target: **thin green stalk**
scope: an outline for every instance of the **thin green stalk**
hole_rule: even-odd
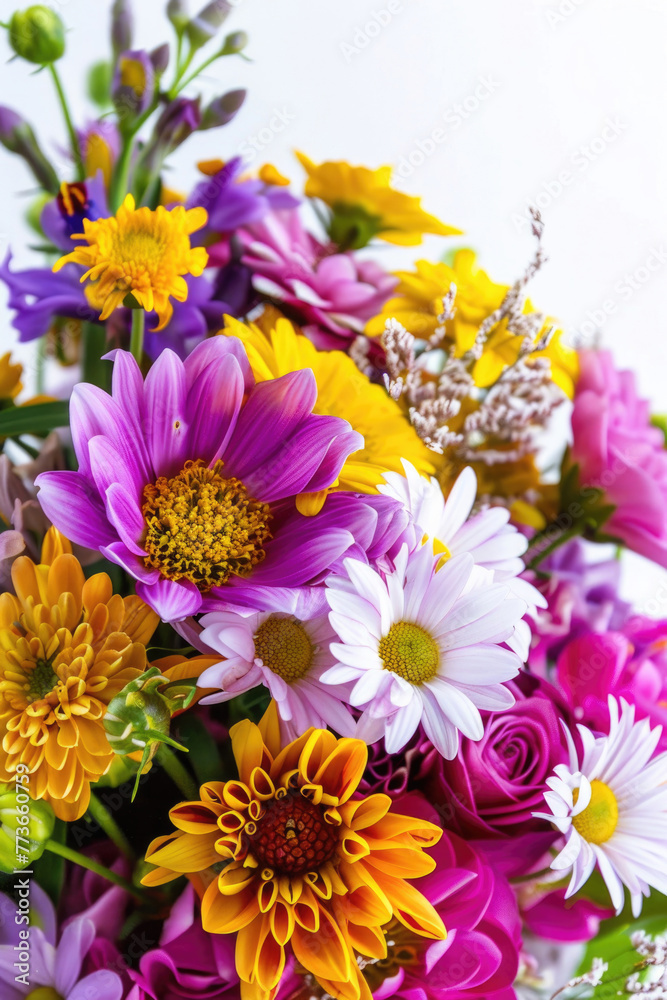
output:
[[[79,143],[70,113],[69,107],[60,77],[56,68],[55,63],[49,63],[48,68],[50,72],[55,86],[67,129],[71,148],[77,170],[77,177],[79,181],[85,180],[85,171]]]
[[[96,385],[104,389],[108,389],[110,363],[102,360],[107,348],[106,330],[104,326],[92,323],[84,323],[82,330],[82,380]]]
[[[134,308],[132,311],[132,321],[130,350],[139,365],[141,365],[143,354],[143,348],[145,324],[145,311],[141,308]]]
[[[161,744],[157,751],[156,758],[159,763],[188,801],[195,801],[199,799],[199,791],[195,782],[176,754],[170,748],[163,744]]]
[[[564,531],[546,547],[535,555],[526,565],[527,569],[534,570],[554,551],[563,544],[573,538],[581,535],[584,525],[581,523],[577,523],[569,529]],[[531,548],[535,547],[534,544]]]
[[[220,52],[217,52],[207,59],[198,67],[183,81],[175,81],[170,92],[170,96],[172,99],[177,96],[210,65],[220,57]],[[188,67],[186,63],[184,70]]]
[[[90,798],[88,809],[89,814],[99,825],[102,829],[124,855],[131,861],[135,861],[135,854],[131,846],[124,833],[116,822],[107,808],[93,793]]]
[[[146,899],[146,893],[123,877],[88,857],[50,838],[45,845],[46,850],[67,860],[91,871],[120,887],[140,900]]]

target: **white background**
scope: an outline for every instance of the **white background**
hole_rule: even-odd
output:
[[[247,30],[252,64],[228,57],[206,71],[202,88],[207,98],[241,85],[250,91],[246,104],[230,127],[194,137],[174,159],[173,185],[186,189],[197,175],[192,164],[199,158],[229,156],[251,149],[253,136],[263,146],[253,165],[269,160],[298,182],[301,175],[291,150],[301,148],[315,160],[343,158],[368,165],[402,164],[401,189],[423,196],[424,207],[462,230],[493,278],[509,283],[518,276],[533,250],[524,215],[529,202],[542,205],[549,261],[530,294],[537,306],[559,316],[572,337],[600,337],[622,363],[635,368],[656,412],[667,412],[666,355],[667,315],[667,0],[392,0],[393,15],[386,0],[237,0],[225,30]],[[68,25],[68,57],[60,66],[77,120],[93,114],[82,95],[86,64],[107,54],[108,0],[66,0],[53,4]],[[32,75],[26,63],[2,64],[9,51],[3,39],[0,45],[0,101],[18,109],[34,123],[56,165],[63,165],[64,132],[46,74]],[[23,216],[31,181],[23,166],[0,149],[2,181],[1,245],[13,247],[17,266],[31,262]],[[171,38],[161,0],[136,0],[136,46],[151,47]],[[429,237],[423,248],[381,251],[388,266],[408,266],[419,255],[435,259],[452,243]],[[644,602],[657,592],[654,573],[633,575],[633,596]],[[2,287],[1,342],[12,344]],[[288,120],[282,131],[271,131],[278,111]],[[423,143],[438,128],[439,145]],[[3,16],[11,14],[9,0],[2,0]]]

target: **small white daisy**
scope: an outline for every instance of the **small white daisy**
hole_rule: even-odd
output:
[[[436,478],[422,476],[409,461],[402,459],[405,475],[389,471],[382,476],[386,483],[378,486],[379,492],[398,500],[409,513],[424,542],[431,540],[435,552],[448,557],[468,552],[472,555],[476,564],[493,572],[494,582],[505,582],[510,594],[525,601],[528,611],[532,613],[536,607],[547,607],[546,599],[533,585],[519,576],[526,569],[521,557],[528,547],[528,541],[509,521],[511,512],[502,506],[488,507],[471,516],[477,496],[477,477],[472,467],[463,468],[446,499]],[[527,658],[531,637],[528,623],[520,621],[509,643],[523,660]]]
[[[202,704],[211,704],[229,700],[259,685],[264,685],[275,700],[285,737],[293,741],[310,727],[323,728],[329,727],[342,736],[355,736],[356,724],[345,702],[346,688],[336,692],[321,683],[320,675],[336,661],[329,650],[330,642],[337,637],[328,622],[326,604],[322,601],[319,613],[304,621],[285,611],[241,613],[222,611],[205,614],[201,619],[202,631],[198,638],[200,643],[225,657],[222,661],[206,669],[198,680],[198,687],[220,689],[219,693],[212,694],[202,699]]]
[[[331,650],[339,662],[320,677],[325,685],[354,684],[348,699],[353,706],[363,709],[356,735],[371,744],[384,736],[388,753],[398,752],[408,741],[421,721],[429,738],[445,758],[453,759],[458,751],[458,731],[476,741],[484,734],[479,709],[496,710],[510,707],[515,699],[503,683],[517,674],[522,664],[514,652],[500,646],[510,635],[527,607],[521,599],[507,598],[507,586],[494,583],[489,572],[475,566],[471,554],[457,555],[442,565],[429,546],[420,546],[411,553],[405,545],[398,554],[394,571],[383,575],[358,560],[345,559],[345,576],[330,576],[325,587],[331,611],[330,622],[342,642],[332,643]]]
[[[549,820],[567,838],[565,846],[551,864],[552,869],[572,872],[566,898],[578,891],[588,879],[597,865],[609,891],[612,902],[619,914],[624,904],[624,885],[630,891],[634,917],[641,912],[643,896],[649,896],[651,887],[667,894],[667,752],[653,756],[661,734],[661,726],[651,730],[648,719],[635,723],[635,709],[622,699],[620,705],[609,696],[610,727],[608,735],[596,737],[588,728],[578,725],[583,750],[581,763],[571,734],[564,725],[570,752],[570,765],[557,765],[553,776],[547,780],[550,790],[543,795],[552,813],[534,813],[536,817]]]

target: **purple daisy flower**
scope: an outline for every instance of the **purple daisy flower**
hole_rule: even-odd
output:
[[[183,363],[171,350],[164,350],[143,381],[138,365],[128,352],[115,353],[112,396],[91,385],[79,384],[73,392],[70,410],[72,438],[79,471],[47,472],[38,477],[39,499],[48,517],[71,540],[99,550],[109,560],[125,568],[138,581],[137,593],[167,621],[180,620],[201,610],[204,597],[242,602],[244,587],[298,588],[323,577],[329,568],[364,537],[377,545],[377,530],[384,534],[387,517],[362,499],[348,494],[344,505],[328,504],[313,518],[297,513],[296,495],[326,488],[336,479],[347,456],[363,446],[363,438],[339,417],[312,414],[317,392],[313,371],[306,369],[255,385],[244,349],[236,338],[216,337],[201,343]]]
[[[4,1000],[20,1000],[39,995],[60,997],[65,1000],[121,1000],[124,990],[123,978],[109,966],[123,967],[118,951],[100,928],[100,913],[93,908],[68,920],[58,934],[56,916],[52,903],[34,879],[30,885],[32,923],[27,931],[15,923],[16,904],[11,897],[0,894],[0,993]]]

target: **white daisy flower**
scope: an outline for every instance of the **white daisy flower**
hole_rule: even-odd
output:
[[[581,763],[571,734],[564,725],[570,752],[570,765],[557,765],[553,776],[547,780],[550,790],[543,795],[552,813],[534,813],[536,817],[549,820],[567,838],[565,846],[551,864],[552,869],[572,872],[566,898],[578,891],[588,879],[597,864],[618,914],[624,906],[624,885],[630,892],[634,917],[639,916],[644,896],[649,896],[651,887],[667,894],[667,752],[653,756],[661,734],[661,726],[651,730],[648,718],[635,724],[635,709],[621,698],[620,705],[609,696],[610,728],[608,735],[596,737],[584,725],[578,725],[583,751]]]
[[[205,614],[200,621],[203,629],[198,638],[199,642],[225,658],[207,669],[199,676],[198,687],[220,689],[219,693],[212,694],[202,699],[202,704],[212,704],[229,700],[259,685],[264,685],[275,700],[285,737],[293,741],[310,727],[323,728],[329,727],[342,736],[355,736],[356,724],[345,702],[346,688],[334,692],[320,681],[321,674],[336,661],[329,650],[330,642],[336,637],[327,619],[326,604],[322,602],[319,613],[305,621],[285,612],[243,612],[222,611]]]
[[[493,582],[490,573],[475,566],[471,554],[457,555],[438,568],[440,561],[429,546],[420,546],[410,554],[406,545],[398,555],[394,571],[383,576],[361,561],[345,559],[345,576],[330,576],[326,584],[326,596],[331,608],[330,621],[342,642],[330,645],[339,663],[322,674],[323,684],[354,684],[348,699],[353,706],[363,709],[356,735],[372,744],[384,735],[387,752],[396,753],[407,743],[421,721],[430,740],[446,759],[456,757],[459,732],[476,741],[484,734],[479,709],[496,710],[510,707],[515,699],[503,683],[518,674],[521,664],[515,653],[498,645],[507,640],[527,607],[521,599],[507,598],[507,586]]]
[[[536,607],[547,608],[546,599],[533,585],[519,576],[526,569],[521,557],[528,547],[528,539],[509,523],[510,511],[500,506],[489,507],[471,516],[477,495],[477,477],[472,467],[463,468],[446,499],[438,482],[434,477],[423,477],[408,460],[402,459],[405,475],[389,471],[382,476],[386,483],[378,486],[379,492],[398,500],[410,514],[424,542],[431,540],[435,552],[447,558],[466,552],[472,555],[476,564],[493,572],[494,581],[506,583],[510,594],[525,601],[528,612],[533,613]],[[525,662],[529,651],[531,634],[527,622],[520,621],[509,643]]]

